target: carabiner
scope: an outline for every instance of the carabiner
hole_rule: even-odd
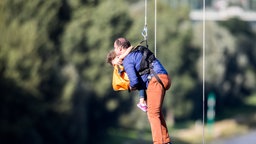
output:
[[[145,25],[143,30],[142,33],[141,33],[144,38],[144,40],[147,40],[147,26]]]

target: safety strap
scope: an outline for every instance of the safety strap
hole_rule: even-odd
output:
[[[142,41],[132,48],[130,52],[135,51],[133,50],[137,50],[138,47],[141,46],[142,43],[145,42],[146,42],[146,40],[142,40]],[[148,48],[148,47],[147,46],[147,48]]]
[[[165,89],[164,85],[162,81],[157,74],[151,67],[150,70],[150,71],[157,80],[162,86],[165,91],[166,91],[166,87]]]
[[[149,70],[152,75],[153,73],[153,75],[162,86],[165,91],[166,91],[166,90],[163,83],[159,77],[158,77],[157,73],[153,70],[152,66],[152,62],[149,67]],[[146,42],[146,40],[142,40],[141,42],[132,49],[133,50],[137,49],[143,42]]]
[[[152,67],[152,63],[151,62],[149,69],[150,73],[153,74],[153,75],[162,86],[165,91],[166,91],[166,90],[163,83],[157,74],[153,69]],[[144,42],[146,42],[146,46],[147,44],[147,40],[145,39],[143,40],[138,44],[134,47],[133,48],[131,51],[135,50],[136,49]]]

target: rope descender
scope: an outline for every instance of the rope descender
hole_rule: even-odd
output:
[[[147,29],[148,31],[147,26],[147,0],[145,0],[145,22],[144,27],[142,33],[141,33],[144,39],[143,41],[147,42],[146,43],[146,47],[148,47],[147,39],[148,35]]]
[[[147,25],[145,25],[143,29],[142,33],[141,33],[144,38],[144,40],[147,40]]]
[[[145,25],[141,34],[142,34],[143,38],[144,38],[142,42],[140,43],[145,42],[146,44],[147,49],[148,47],[147,39],[148,35],[147,30],[147,25]]]

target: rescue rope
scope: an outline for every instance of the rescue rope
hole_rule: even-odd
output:
[[[155,5],[154,10],[155,14],[154,25],[154,52],[156,58],[157,47],[156,44],[157,46],[157,0],[155,0]],[[148,38],[147,20],[147,0],[145,0],[145,22],[144,27],[142,33],[141,33],[144,39],[143,41],[147,42],[146,43],[147,48],[148,46],[147,40]]]
[[[148,47],[147,39],[148,35],[147,30],[147,0],[145,0],[145,22],[144,27],[142,33],[141,33],[144,38],[145,43],[146,41],[146,46]]]

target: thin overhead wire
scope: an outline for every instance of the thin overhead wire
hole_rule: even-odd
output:
[[[203,133],[202,136],[202,143],[205,144],[205,129],[204,131],[205,123],[205,0],[203,0],[203,32],[202,36],[203,34],[203,40],[202,38],[203,42],[203,63],[202,61],[203,67],[202,69],[203,73],[203,89],[202,93],[203,97],[202,99],[203,99],[202,103],[203,109],[203,119],[202,117],[203,121],[202,132]]]

